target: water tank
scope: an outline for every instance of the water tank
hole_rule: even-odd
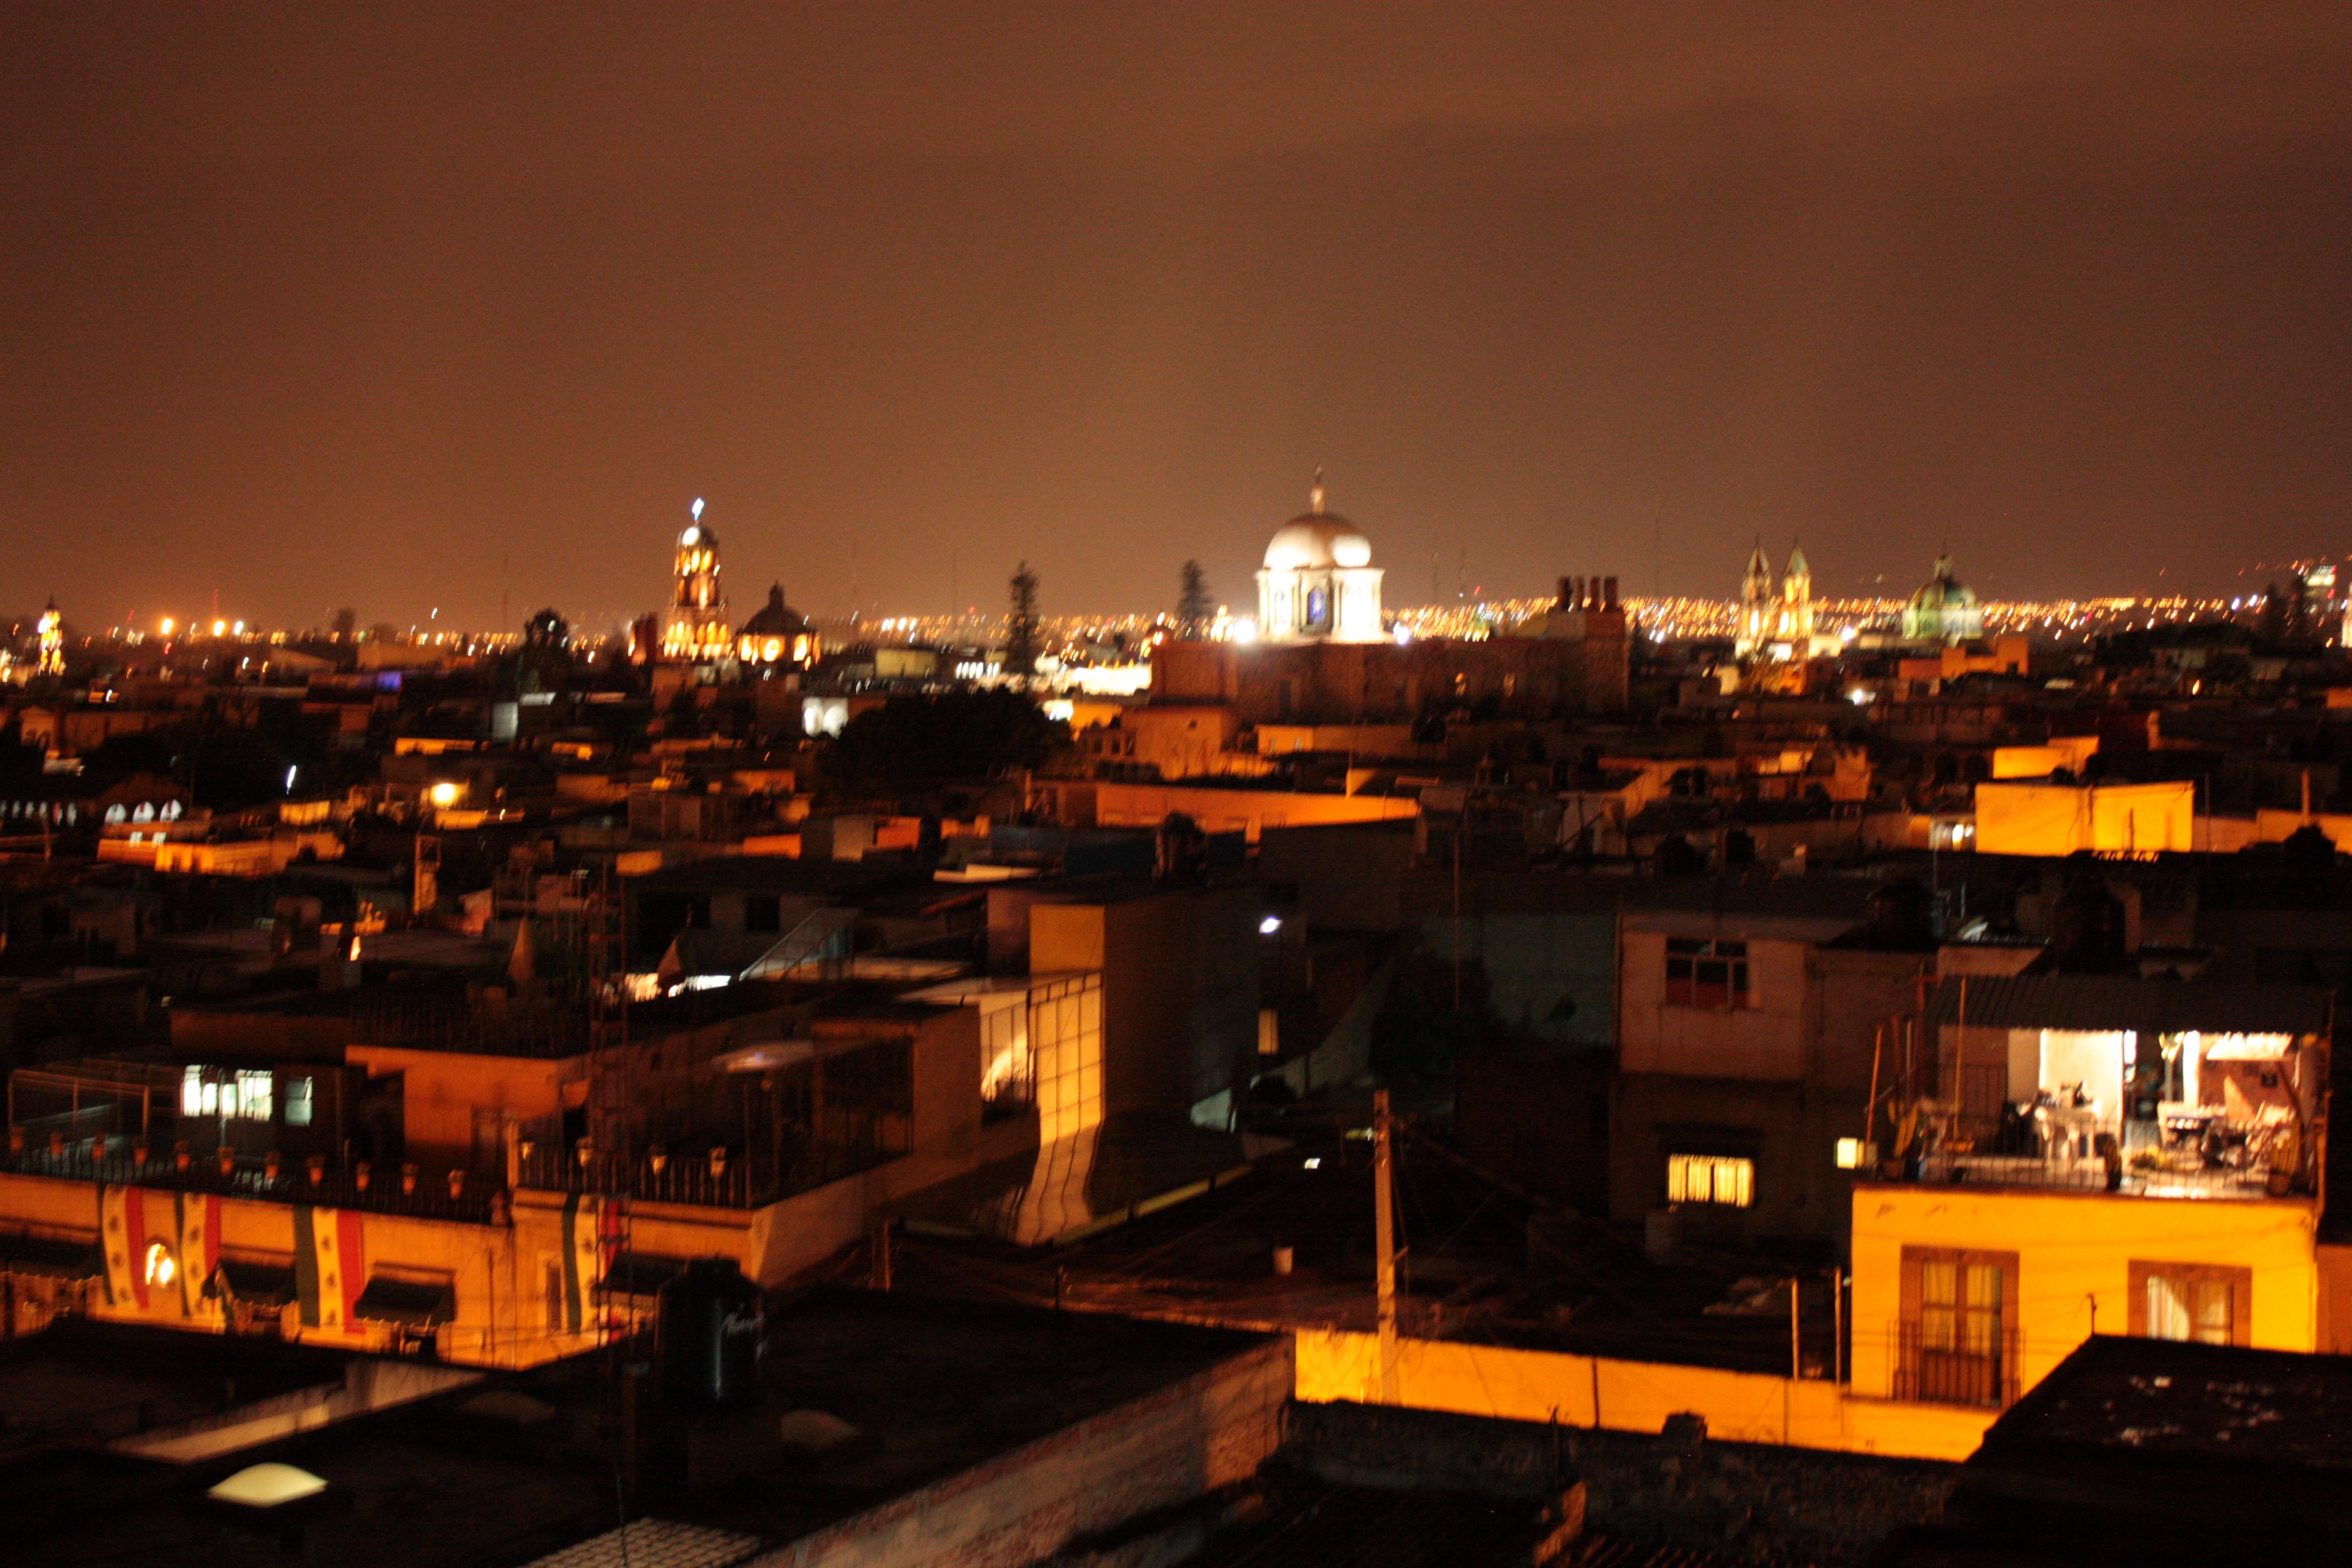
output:
[[[763,1295],[730,1258],[710,1258],[692,1261],[660,1289],[657,1300],[657,1346],[665,1399],[671,1404],[698,1408],[746,1405],[757,1400],[759,1371],[765,1346]]]

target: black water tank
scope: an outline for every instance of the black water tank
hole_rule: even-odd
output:
[[[759,1371],[765,1346],[763,1295],[730,1258],[695,1259],[659,1289],[657,1342],[666,1402],[698,1408],[746,1405],[757,1400]]]

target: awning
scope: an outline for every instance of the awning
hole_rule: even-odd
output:
[[[104,1276],[104,1263],[96,1242],[58,1239],[19,1235],[0,1236],[0,1271],[21,1277],[35,1277],[70,1280],[94,1279]]]
[[[282,1307],[297,1300],[296,1274],[290,1265],[283,1267],[226,1259],[217,1266],[211,1284],[215,1291],[224,1297],[256,1307]]]
[[[454,1318],[454,1291],[449,1282],[420,1283],[378,1276],[370,1279],[353,1310],[358,1317],[425,1330]]]
[[[2155,979],[2122,976],[2055,974],[2042,975],[1947,977],[1939,983],[1929,1006],[1930,1023],[1939,1026],[1964,1023],[1970,1027],[2104,1032],[2318,1035],[2332,1027],[2332,994],[2312,986]]]

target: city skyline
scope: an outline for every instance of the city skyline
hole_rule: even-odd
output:
[[[2131,7],[1885,14],[1848,29],[1754,6],[1563,18],[1539,8],[1459,16],[1310,6],[1094,17],[1083,26],[917,6],[857,17],[721,8],[561,27],[479,9],[389,22],[273,7],[148,12],[135,37],[85,12],[19,11],[0,165],[17,217],[0,250],[2,603],[155,610],[199,584],[255,619],[298,624],[343,604],[404,624],[434,607],[478,626],[546,602],[625,615],[647,606],[674,518],[708,495],[741,581],[778,579],[811,612],[990,605],[1019,559],[1038,569],[1048,610],[1147,610],[1172,602],[1178,563],[1197,556],[1229,603],[1318,465],[1411,599],[1430,581],[1527,596],[1566,570],[1612,570],[1636,594],[1724,593],[1752,538],[1804,540],[1828,593],[1903,592],[1948,541],[1970,581],[1995,597],[2226,591],[2244,561],[2333,550],[2352,499],[2338,455],[2352,426],[2352,221],[2343,209],[2352,18],[2321,5],[2190,16]]]

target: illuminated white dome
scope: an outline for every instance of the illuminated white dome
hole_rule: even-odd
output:
[[[1294,520],[1275,533],[1265,553],[1264,565],[1276,571],[1337,567],[1354,568],[1370,565],[1372,552],[1368,538],[1345,519],[1333,514],[1308,513]]]
[[[1266,549],[1258,576],[1260,635],[1274,642],[1317,640],[1376,642],[1383,636],[1380,606],[1381,570],[1372,566],[1369,538],[1346,519],[1328,511],[1319,471],[1310,490],[1308,511],[1291,520],[1275,533]]]

